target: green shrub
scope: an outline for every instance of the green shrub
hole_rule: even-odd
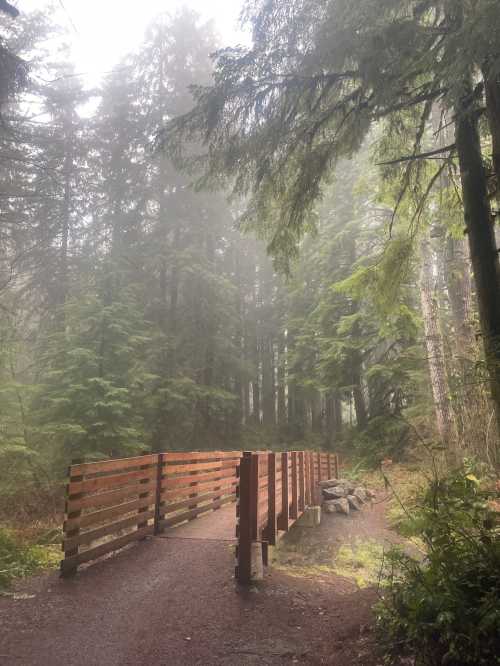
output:
[[[412,518],[413,532],[425,542],[427,556],[421,561],[399,550],[393,550],[386,556],[384,568],[385,589],[381,601],[376,607],[378,631],[386,656],[386,664],[396,664],[401,656],[412,656],[417,666],[490,666],[500,663],[500,534],[488,505],[489,494],[481,489],[479,481],[470,469],[464,469],[443,480],[436,480],[431,483],[422,503]]]
[[[12,531],[4,528],[0,528],[0,590],[6,588],[14,578],[25,576],[35,572],[40,569],[52,566],[56,560],[60,559],[60,554],[49,546],[36,544],[28,544],[24,543],[17,538]]]

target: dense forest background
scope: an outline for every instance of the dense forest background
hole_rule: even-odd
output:
[[[491,463],[496,439],[496,423],[488,395],[475,296],[464,233],[458,164],[451,159],[436,177],[431,165],[401,194],[401,164],[379,164],[408,148],[407,123],[419,121],[410,111],[400,125],[381,119],[340,162],[323,190],[298,253],[287,267],[267,256],[268,229],[245,221],[245,198],[191,188],[191,177],[176,170],[158,140],[158,132],[173,117],[189,111],[194,101],[188,86],[210,83],[214,65],[209,55],[220,46],[212,28],[188,10],[156,18],[139,49],[118,62],[98,89],[86,89],[69,59],[65,36],[45,10],[13,19],[0,13],[3,56],[13,58],[22,81],[4,82],[0,144],[0,485],[3,507],[19,500],[20,487],[33,506],[62,478],[71,459],[130,455],[145,450],[326,446],[376,463],[385,457],[397,458],[420,444],[443,445],[450,460],[474,455]],[[420,128],[420,145],[432,150],[446,143],[447,114],[436,102]],[[489,148],[491,139],[483,126],[482,141]]]

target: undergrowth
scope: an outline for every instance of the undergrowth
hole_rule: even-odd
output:
[[[47,543],[30,543],[17,535],[11,530],[4,528],[0,528],[0,591],[7,589],[14,579],[32,574],[39,570],[55,566],[60,559],[60,547]]]
[[[387,664],[395,664],[403,656],[411,656],[416,666],[492,666],[500,663],[500,534],[489,504],[495,493],[484,488],[470,464],[444,478],[433,478],[421,501],[413,506],[403,529],[410,535],[419,537],[425,546],[426,556],[422,561],[395,548],[385,555],[382,600],[376,608],[379,636],[385,652]]]

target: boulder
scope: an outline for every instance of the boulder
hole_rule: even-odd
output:
[[[336,510],[336,505],[334,504],[335,500],[328,500],[330,501],[325,501],[322,506],[323,507],[323,511],[327,513],[336,513],[337,509]]]
[[[355,496],[363,503],[367,500],[367,496],[366,492],[364,488],[360,486],[359,486],[354,489],[353,494]]]
[[[343,497],[347,494],[346,489],[342,486],[336,486],[329,488],[323,488],[322,491],[323,496],[327,499],[337,499]]]
[[[350,511],[349,506],[349,501],[345,498],[339,498],[341,499],[327,500],[323,505],[325,512],[330,513],[336,512],[341,513],[348,515]]]
[[[331,478],[333,479],[324,480],[320,481],[319,484],[320,488],[328,488],[336,486],[340,483],[339,482],[336,478]]]
[[[355,488],[355,483],[351,481],[348,479],[341,479],[338,481],[338,485],[343,487],[347,490],[346,494],[351,494],[354,492]]]
[[[354,495],[347,495],[347,500],[351,509],[357,510],[361,510],[362,504],[358,498]]]

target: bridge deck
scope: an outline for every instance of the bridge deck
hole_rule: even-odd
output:
[[[160,535],[165,538],[182,539],[217,540],[236,542],[235,533],[236,522],[235,511],[235,504],[229,504],[217,510],[200,516],[196,519],[174,528],[168,529]]]

